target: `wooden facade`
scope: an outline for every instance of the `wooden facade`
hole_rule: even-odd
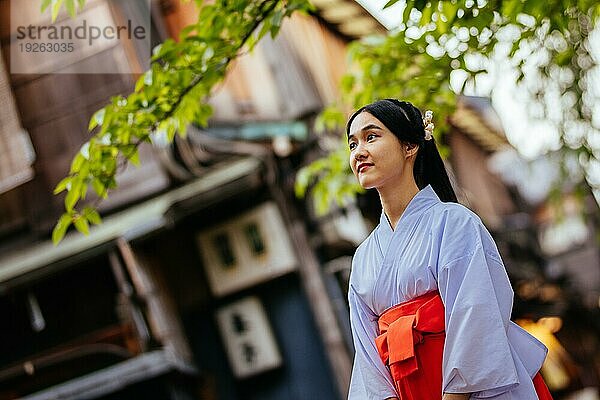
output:
[[[326,26],[323,21],[311,16],[295,14],[281,27],[279,34],[274,41],[268,35],[256,47],[253,52],[236,59],[231,67],[223,84],[218,87],[211,98],[210,103],[214,108],[212,122],[217,124],[238,123],[245,121],[271,121],[292,120],[316,113],[325,105],[335,100],[339,94],[338,84],[345,70],[345,49],[347,40]],[[189,3],[171,2],[165,24],[171,36],[176,37],[182,28],[193,21],[195,13],[195,4]]]
[[[3,60],[0,58],[0,156],[0,193],[6,192],[32,179],[34,170],[30,167],[36,157],[32,147],[28,134],[22,128],[20,119],[18,115],[14,96],[10,86],[9,77],[8,72]],[[3,51],[0,44],[0,54]]]
[[[10,74],[10,83],[20,122],[33,146],[35,157],[31,170],[31,181],[0,197],[0,207],[18,211],[0,218],[0,233],[8,234],[12,231],[27,232],[34,238],[46,235],[63,209],[63,196],[52,196],[52,189],[68,172],[71,161],[84,142],[89,139],[87,127],[90,116],[114,95],[131,91],[136,77],[130,73],[139,62],[136,54],[126,42],[121,45],[106,49],[100,48],[97,53],[73,58],[74,65],[64,65],[60,57],[55,57],[61,64],[55,66],[63,72],[42,75],[20,74]],[[100,206],[105,210],[122,206],[140,197],[147,196],[163,189],[170,183],[149,146],[141,146],[140,155],[143,165],[140,169],[128,168],[120,172],[117,178],[121,186],[108,201]],[[39,20],[39,5],[35,2],[13,2],[2,0],[0,4],[0,39],[6,64],[10,65],[10,48],[14,43],[14,32],[10,30],[10,5],[19,7],[19,10],[12,10],[23,22]],[[120,2],[95,0],[87,2],[86,10],[91,13],[98,9],[109,10],[115,19],[124,18],[131,10],[119,7]],[[63,73],[70,68],[77,71],[86,70],[89,65],[117,66],[124,73],[116,74],[79,74]],[[28,152],[14,148],[12,154],[20,159],[27,159]],[[21,138],[16,134],[11,134],[13,141]],[[16,130],[14,123],[5,129]],[[10,101],[10,97],[2,96],[3,101]],[[7,150],[0,143],[0,152]],[[60,18],[69,18],[63,14]]]

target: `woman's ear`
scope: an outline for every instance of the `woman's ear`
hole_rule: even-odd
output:
[[[405,143],[404,146],[405,146],[406,154],[406,158],[408,158],[414,155],[418,152],[419,146],[418,144],[410,143]]]

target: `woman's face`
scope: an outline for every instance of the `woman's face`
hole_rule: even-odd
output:
[[[380,121],[367,111],[363,111],[355,117],[350,126],[348,144],[350,151],[350,156],[349,160],[351,168],[359,183],[364,189],[379,188],[390,182],[398,183],[403,173],[407,173],[407,166],[409,166],[409,158],[414,152],[408,153],[405,145]]]

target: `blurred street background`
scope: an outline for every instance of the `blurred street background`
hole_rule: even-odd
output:
[[[417,1],[319,0],[225,0],[205,1],[155,0],[0,0],[0,319],[0,399],[320,400],[346,398],[353,356],[347,305],[348,280],[353,252],[378,223],[381,210],[377,191],[362,191],[349,170],[344,125],[350,111],[379,98],[395,97],[434,111],[435,135],[460,201],[478,214],[495,238],[515,291],[513,320],[546,344],[550,351],[541,372],[556,400],[600,400],[600,134],[599,5],[592,1],[492,0]],[[129,34],[116,37],[107,27],[118,27]]]

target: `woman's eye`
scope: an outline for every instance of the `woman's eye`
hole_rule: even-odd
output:
[[[371,139],[369,138],[374,138],[377,136],[374,134],[368,134],[367,137],[367,141]]]
[[[355,146],[356,144],[353,142],[349,144],[349,149],[352,150]]]

